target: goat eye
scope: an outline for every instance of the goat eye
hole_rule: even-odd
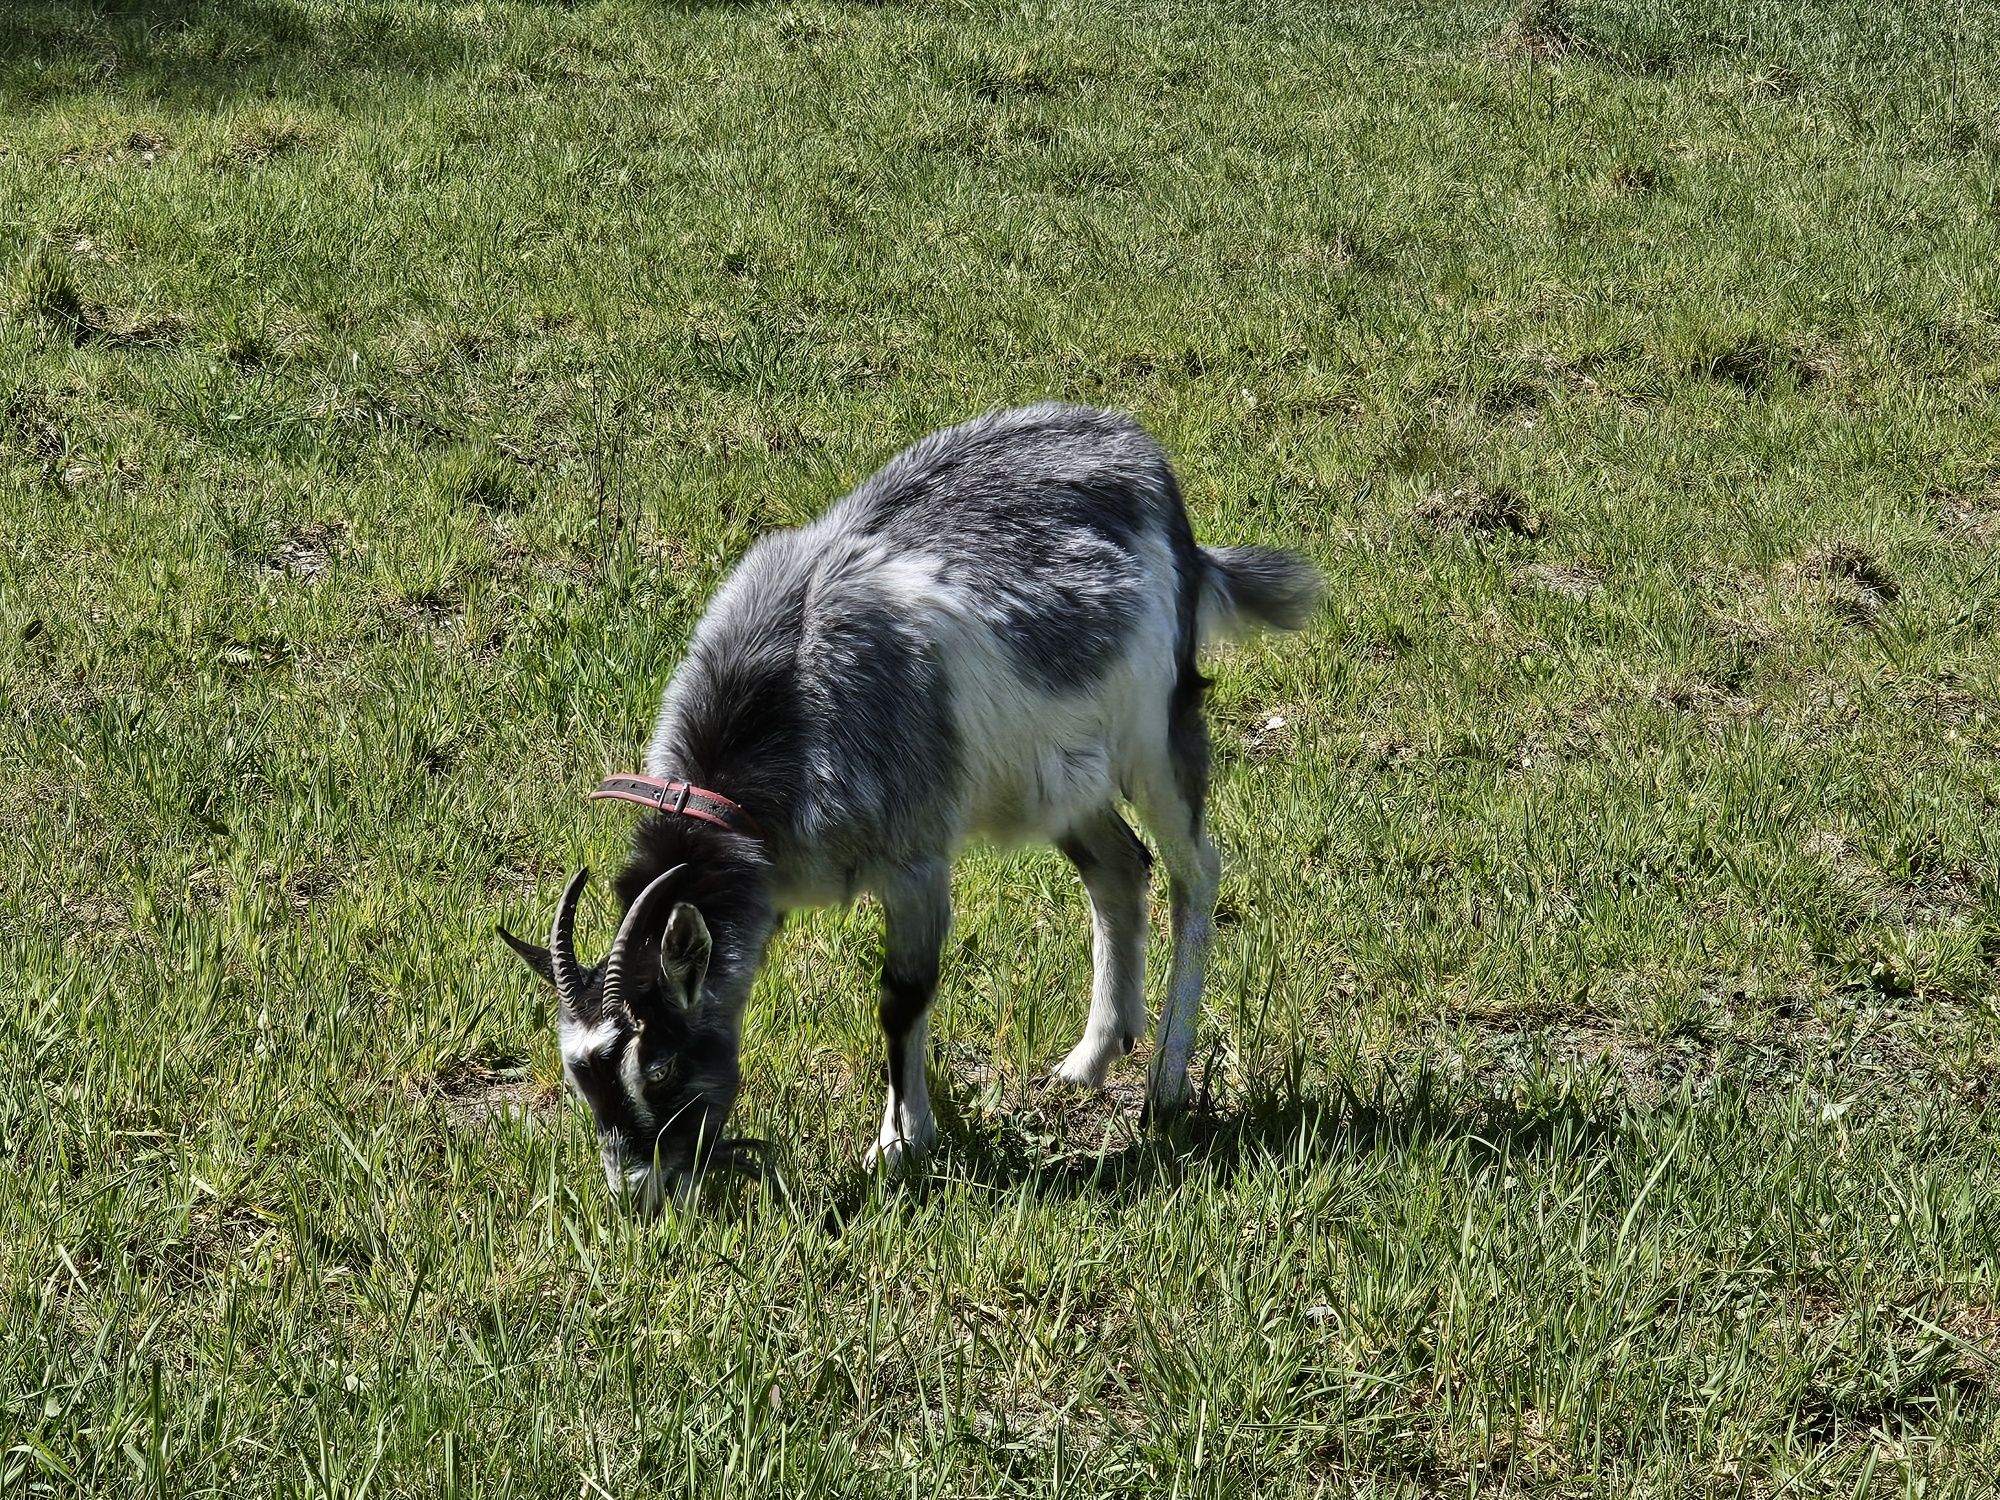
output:
[[[672,1070],[672,1063],[668,1061],[659,1061],[646,1068],[643,1075],[645,1081],[649,1084],[656,1084],[664,1081]]]

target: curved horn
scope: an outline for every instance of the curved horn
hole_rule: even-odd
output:
[[[547,949],[529,943],[515,935],[503,925],[496,925],[495,931],[530,967],[548,983],[555,984],[551,957]]]
[[[579,868],[572,876],[563,892],[553,924],[549,949],[552,979],[562,1004],[574,1008],[583,997],[582,968],[576,957],[573,935],[578,902],[589,877],[588,868]]]
[[[641,928],[642,913],[652,904],[652,899],[687,868],[684,864],[671,868],[648,884],[628,909],[605,962],[601,1002],[607,1010],[630,1010],[625,990],[628,960],[633,940]]]

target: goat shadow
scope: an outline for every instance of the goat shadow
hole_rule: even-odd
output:
[[[105,5],[50,4],[43,0],[0,0],[0,89],[20,107],[52,103],[74,94],[109,88],[169,107],[206,108],[231,99],[269,97],[309,100],[338,93],[344,80],[398,74],[428,79],[469,70],[467,30],[382,3],[309,10],[275,0],[131,0]],[[715,8],[755,9],[760,0],[663,0],[654,8],[666,23],[677,15]],[[558,0],[547,0],[552,11],[575,8]]]
[[[1448,1083],[1422,1064],[1404,1078],[1381,1072],[1370,1082],[1348,1078],[1263,1091],[1230,1108],[1198,1106],[1187,1115],[1157,1127],[1141,1127],[1134,1113],[1101,1149],[1052,1152],[1037,1114],[979,1109],[969,1088],[954,1087],[934,1100],[941,1140],[924,1166],[894,1180],[857,1166],[837,1184],[824,1226],[835,1234],[876,1199],[918,1206],[933,1196],[968,1184],[997,1195],[1023,1189],[1046,1202],[1091,1196],[1134,1204],[1156,1188],[1199,1178],[1217,1187],[1249,1169],[1387,1152],[1408,1153],[1441,1144],[1457,1146],[1477,1162],[1515,1160],[1559,1146],[1571,1154],[1608,1149],[1620,1136],[1619,1111],[1607,1101],[1568,1090],[1540,1100],[1521,1100]]]

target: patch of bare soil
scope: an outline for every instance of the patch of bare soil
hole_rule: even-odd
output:
[[[1536,563],[1525,567],[1515,577],[1516,590],[1539,590],[1579,601],[1592,597],[1602,589],[1602,573],[1588,564],[1557,565]]]
[[[1686,676],[1659,682],[1648,696],[1657,706],[1688,714],[1708,724],[1720,725],[1741,720],[1755,711],[1756,704],[1749,697],[1728,690],[1700,677]]]
[[[188,899],[194,906],[207,910],[215,910],[226,903],[233,888],[230,872],[225,868],[214,865],[205,865],[191,872],[186,878],[184,887]]]
[[[485,879],[485,893],[490,897],[506,899],[531,899],[540,888],[540,880],[535,870],[523,864],[500,862],[492,866]]]
[[[277,668],[295,659],[296,651],[293,643],[277,635],[253,632],[219,640],[215,644],[215,661],[239,673],[249,673]]]
[[[341,872],[325,867],[309,867],[292,872],[285,880],[283,886],[287,899],[295,912],[301,915],[327,902],[341,889],[345,882]]]
[[[148,319],[129,316],[82,296],[71,275],[66,256],[45,249],[29,256],[17,276],[15,310],[25,318],[78,347],[95,345],[119,348],[164,346],[178,340],[183,326],[178,318],[168,315]]]
[[[1210,725],[1219,754],[1239,753],[1252,762],[1286,758],[1298,744],[1300,712],[1294,704],[1266,701],[1260,703],[1250,702],[1238,704],[1226,709],[1215,707],[1210,710]]]
[[[340,551],[349,533],[349,527],[343,522],[307,524],[289,531],[261,564],[267,572],[303,581],[315,579],[325,574]]]
[[[1244,748],[1248,758],[1258,761],[1287,758],[1296,746],[1299,735],[1295,720],[1283,713],[1273,712],[1259,717],[1243,735]]]
[[[1686,374],[1731,387],[1750,397],[1761,397],[1784,385],[1801,390],[1831,379],[1839,373],[1839,362],[1834,351],[1826,347],[1811,348],[1755,332],[1704,344],[1688,355],[1681,366]]]
[[[1965,1371],[1992,1393],[2000,1394],[2000,1306],[1990,1301],[1958,1301],[1932,1320],[1951,1338],[1963,1358]]]
[[[1643,162],[1621,161],[1612,168],[1605,180],[1606,190],[1615,196],[1628,197],[1646,196],[1657,191],[1663,186],[1664,175],[1654,164]]]
[[[1805,838],[1800,851],[1828,866],[1842,882],[1869,906],[1876,918],[1904,922],[1934,923],[1972,910],[1979,898],[1979,873],[1965,865],[1940,864],[1912,870],[1899,879],[1865,856],[1847,833],[1838,829],[1822,829]]]
[[[1466,535],[1488,538],[1504,535],[1535,537],[1543,530],[1539,519],[1532,515],[1524,499],[1505,484],[1489,487],[1477,481],[1468,481],[1450,490],[1432,495],[1416,506],[1416,518],[1441,535]]]
[[[132,921],[130,908],[121,895],[98,892],[66,892],[57,896],[56,907],[61,930],[75,940],[131,931]]]
[[[206,1193],[192,1206],[184,1232],[161,1238],[132,1238],[124,1247],[124,1264],[137,1274],[182,1289],[216,1281],[260,1262],[273,1263],[289,1258],[275,1212],[265,1206],[247,1202],[221,1200]]]
[[[1943,1325],[1935,1316],[1940,1310],[1923,1297],[1913,1307],[1886,1303],[1867,1308],[1845,1308],[1811,1319],[1802,1316],[1799,1324],[1814,1370],[1801,1404],[1804,1431],[1822,1443],[1836,1442],[1846,1433],[1878,1429],[1893,1429],[1934,1420],[1940,1408],[1965,1399],[1983,1405],[1990,1401],[1992,1368],[1986,1351]]]
[[[534,1077],[531,1066],[523,1060],[451,1058],[442,1061],[433,1077],[417,1081],[412,1090],[420,1097],[434,1102],[451,1128],[463,1131],[480,1130],[502,1122],[518,1122],[533,1128],[545,1128],[561,1109],[559,1090]]]
[[[1629,752],[1630,739],[1614,730],[1611,712],[1622,705],[1618,702],[1595,697],[1557,705],[1548,715],[1527,727],[1512,747],[1507,763],[1512,771],[1528,771],[1537,765],[1571,763],[1608,754],[1623,756]]]
[[[39,464],[46,476],[56,474],[69,451],[69,442],[53,406],[43,397],[32,391],[15,391],[0,402],[0,430],[20,444],[22,449]]]
[[[1563,397],[1594,398],[1612,394],[1598,376],[1627,352],[1619,347],[1562,355],[1548,350],[1528,350],[1509,356],[1477,396],[1477,413],[1490,424],[1512,420],[1525,428],[1531,427],[1545,408]],[[1456,388],[1442,383],[1436,390],[1436,398],[1450,403]]]
[[[1146,1091],[1147,1044],[1114,1066],[1104,1088],[1093,1091],[1076,1089],[1045,1076],[1021,1077],[988,1049],[973,1042],[951,1042],[938,1049],[934,1062],[949,1078],[958,1110],[994,1136],[1007,1153],[1031,1159],[1038,1166],[1083,1166],[1137,1142]],[[1204,1071],[1198,1060],[1190,1075],[1198,1110],[1207,1096]]]
[[[1549,64],[1559,62],[1582,50],[1583,42],[1575,26],[1570,0],[1521,0],[1488,49],[1496,59],[1525,61]]]
[[[1475,1079],[1487,1091],[1506,1091],[1516,1079],[1568,1068],[1585,1077],[1598,1069],[1612,1096],[1632,1108],[1650,1108],[1688,1088],[1698,1097],[1726,1081],[1761,1099],[1784,1096],[1805,1085],[1821,1098],[1831,1120],[1858,1104],[1870,1113],[1905,1108],[1916,1096],[1912,1081],[1968,1099],[1982,1098],[1994,1082],[1980,1067],[1946,1060],[1935,1031],[1966,1003],[1948,994],[1887,993],[1861,982],[1816,1002],[1785,993],[1753,997],[1726,977],[1710,986],[1715,1010],[1697,1029],[1660,1036],[1636,1034],[1600,1014],[1513,1013],[1465,1018],[1481,1042]]]
[[[1706,1042],[1692,1038],[1640,1039],[1622,1035],[1603,1019],[1592,1017],[1550,1021],[1526,1020],[1516,1014],[1479,1024],[1488,1057],[1477,1073],[1480,1082],[1490,1087],[1559,1061],[1584,1069],[1603,1068],[1614,1078],[1623,1099],[1637,1107],[1651,1106],[1691,1083],[1698,1093],[1713,1083],[1717,1075],[1718,1052]]]
[[[1852,622],[1865,624],[1900,596],[1900,584],[1874,556],[1858,544],[1847,540],[1833,540],[1816,546],[1781,569],[1781,577],[1795,584],[1804,585],[1824,594],[1835,613]]]
[[[1364,755],[1376,771],[1383,772],[1402,769],[1416,762],[1422,755],[1422,747],[1407,740],[1392,736],[1377,735],[1366,738],[1363,747]]]
[[[1994,472],[1959,486],[1933,490],[1929,496],[1936,508],[1936,526],[1940,533],[1953,539],[1980,545],[1989,545],[2000,540],[2000,472]]]
[[[1983,707],[1983,700],[1966,686],[1956,674],[1947,670],[1939,673],[1899,678],[1890,687],[1891,694],[1898,703],[1935,721],[1950,724],[1964,724],[1973,721]]]
[[[115,163],[122,157],[129,157],[143,167],[153,167],[161,153],[169,149],[170,141],[158,132],[144,128],[131,130],[122,140],[91,148],[79,146],[66,149],[54,158],[56,165],[79,167],[92,162]]]
[[[434,594],[426,594],[391,600],[390,607],[391,614],[408,626],[431,634],[445,634],[454,631],[461,622],[460,604],[457,600]]]
[[[495,555],[494,574],[499,580],[510,583],[523,578],[551,578],[582,582],[596,579],[603,571],[602,560],[580,551],[571,551],[553,555],[532,551],[508,538],[500,543]]]
[[[291,116],[274,116],[256,122],[237,136],[229,146],[229,159],[240,165],[258,165],[311,144],[315,141],[315,131],[306,123]]]
[[[182,320],[170,314],[150,319],[115,315],[105,308],[92,308],[95,319],[90,329],[88,340],[119,348],[157,348],[172,345],[180,340],[185,326]]]

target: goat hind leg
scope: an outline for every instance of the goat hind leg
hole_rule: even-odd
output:
[[[1064,835],[1057,845],[1080,872],[1092,907],[1093,979],[1089,1010],[1082,1038],[1054,1070],[1055,1078],[1081,1088],[1100,1088],[1112,1063],[1131,1051],[1146,1023],[1144,976],[1147,929],[1147,888],[1151,858],[1131,827],[1109,807]]]
[[[1168,994],[1160,1015],[1149,1081],[1147,1106],[1150,1117],[1179,1113],[1189,1101],[1188,1071],[1195,1042],[1220,869],[1219,855],[1198,824],[1189,840],[1177,847],[1163,838],[1163,852],[1170,868],[1170,913],[1174,947]]]
[[[1219,854],[1207,837],[1205,811],[1208,777],[1208,737],[1198,694],[1177,694],[1168,740],[1168,762],[1144,782],[1141,800],[1146,819],[1168,868],[1173,954],[1167,996],[1160,1013],[1148,1087],[1147,1114],[1152,1119],[1180,1112],[1189,1101],[1188,1070],[1194,1046],[1220,872]]]

